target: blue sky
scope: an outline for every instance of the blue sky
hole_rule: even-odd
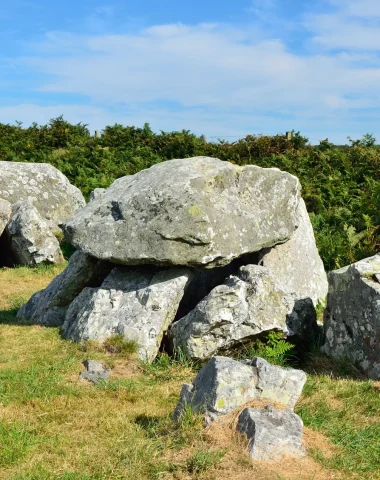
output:
[[[380,141],[380,0],[202,0],[126,0],[122,1],[78,0],[0,0],[0,122],[13,123],[18,119],[28,125],[35,120],[41,124],[61,114],[72,122],[85,122],[93,130],[115,123],[140,126],[149,121],[154,130],[177,130],[185,128],[210,137],[238,137],[250,133],[277,133],[295,129],[308,136],[314,144],[325,138],[344,144],[348,135],[354,138],[372,132]]]

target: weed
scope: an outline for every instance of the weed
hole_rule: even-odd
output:
[[[246,345],[244,345],[237,351],[236,358],[245,358],[261,357],[273,364],[283,366],[287,364],[293,356],[295,346],[283,338],[283,334],[280,332],[270,331],[265,341],[258,340]]]
[[[103,345],[106,351],[110,353],[121,355],[125,357],[128,357],[137,352],[138,346],[136,342],[132,340],[127,340],[121,335],[116,334],[110,337],[105,340]]]
[[[188,458],[187,463],[187,470],[189,473],[196,474],[204,473],[211,468],[213,468],[218,464],[225,454],[227,452],[223,451],[216,452],[214,451],[208,451],[201,449],[195,452],[192,456]]]

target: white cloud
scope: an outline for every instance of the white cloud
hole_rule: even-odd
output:
[[[233,29],[220,25],[200,25],[191,27],[179,24],[157,26],[142,31],[138,34],[83,36],[52,34],[47,38],[43,54],[22,60],[23,64],[49,75],[50,80],[39,87],[39,91],[83,95],[98,103],[132,105],[155,102],[173,102],[186,108],[203,107],[225,110],[240,109],[257,114],[274,110],[280,114],[313,111],[315,115],[328,111],[331,106],[330,96],[345,98],[344,108],[356,107],[350,98],[360,96],[364,100],[371,99],[372,105],[380,107],[380,102],[377,94],[380,75],[380,61],[374,57],[370,65],[363,66],[356,56],[335,54],[327,55],[316,54],[307,56],[291,53],[280,40],[261,40],[256,38],[249,29]],[[66,55],[52,54],[56,44],[65,46]]]
[[[358,3],[353,0],[327,0],[334,9],[334,13],[308,15],[303,25],[313,42],[313,49],[309,50],[306,36],[301,38],[303,50],[290,50],[283,40],[262,33],[257,25],[241,27],[214,23],[191,25],[179,24],[156,25],[133,34],[74,34],[67,32],[49,32],[42,43],[34,44],[35,56],[12,60],[17,67],[38,72],[39,84],[35,88],[42,96],[54,98],[54,94],[68,94],[70,99],[86,98],[87,105],[58,105],[46,107],[30,104],[23,104],[0,108],[0,122],[11,118],[42,123],[63,113],[70,121],[90,123],[93,130],[115,122],[138,125],[148,122],[157,130],[187,129],[213,136],[243,135],[249,131],[273,133],[293,128],[319,135],[322,126],[338,137],[345,128],[353,136],[368,129],[362,120],[367,118],[369,124],[378,120],[380,113],[380,95],[378,91],[380,76],[380,38],[378,27],[366,16],[372,6],[377,12],[375,3],[370,0],[362,0],[363,8],[358,14]],[[270,0],[261,4],[265,10],[272,10],[274,3]]]
[[[314,14],[308,15],[305,21],[305,25],[308,30],[314,34],[313,39],[315,43],[328,49],[336,49],[359,50],[376,51],[380,50],[380,4],[379,0],[329,0],[330,5],[334,7],[333,13]]]

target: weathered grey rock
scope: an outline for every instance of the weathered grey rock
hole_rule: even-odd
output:
[[[241,433],[245,434],[249,440],[249,453],[252,459],[260,461],[279,461],[286,456],[305,456],[305,450],[302,444],[303,428],[303,423],[300,417],[290,410],[277,409],[271,406],[268,406],[262,409],[247,408],[242,411],[238,419],[237,430]]]
[[[61,330],[65,338],[76,341],[87,340],[93,340],[102,341],[115,334],[123,335],[126,339],[137,341],[139,357],[145,360],[152,361],[157,355],[164,333],[174,319],[187,284],[192,275],[192,270],[184,268],[175,268],[160,270],[151,267],[138,269],[125,267],[115,267],[99,288],[85,288],[69,307]]]
[[[58,241],[50,230],[47,223],[40,215],[36,208],[27,201],[19,201],[12,205],[12,216],[6,228],[6,231],[10,241],[10,245],[16,264],[23,265],[33,266],[41,264],[58,264],[63,263],[64,259]]]
[[[95,384],[99,383],[99,382],[108,380],[110,373],[109,369],[104,366],[101,362],[92,360],[85,360],[84,364],[86,371],[80,373],[79,378],[81,380],[85,380]]]
[[[31,323],[39,324],[45,326],[60,326],[64,321],[67,309],[70,304],[86,286],[96,287],[100,285],[112,267],[107,263],[86,255],[77,250],[71,257],[68,265],[64,272],[54,278],[47,288],[36,293],[31,298],[26,304],[21,307],[17,314],[17,318],[24,319]]]
[[[105,188],[95,188],[90,194],[90,195],[89,201],[92,201],[100,199],[104,194],[106,190]]]
[[[121,178],[115,181],[98,200],[92,201],[65,224],[66,238],[79,249],[98,258],[126,265],[148,264],[211,267],[226,265],[236,257],[287,241],[293,234],[298,222],[296,212],[300,196],[300,184],[296,177],[276,169],[265,169],[250,165],[241,167],[209,157],[197,157],[188,159],[166,161],[134,175]]]
[[[323,349],[326,354],[335,358],[347,358],[356,363],[373,379],[380,380],[380,284],[377,279],[380,272],[380,253],[374,256],[332,272],[328,274],[329,288],[327,307],[325,313],[325,344]]]
[[[0,198],[0,237],[3,232],[5,228],[11,217],[12,210],[11,208],[11,204],[7,201]]]
[[[85,205],[85,201],[80,191],[70,183],[66,177],[58,170],[49,164],[0,161],[0,198],[7,200],[12,204],[22,200],[26,200],[33,205],[48,224],[51,229],[57,229],[57,226],[64,222]]]
[[[301,370],[272,365],[265,360],[259,357],[255,357],[251,363],[257,376],[257,380],[256,389],[260,392],[259,397],[271,400],[286,406],[291,409],[293,409],[302,392],[306,379],[306,374]]]
[[[327,276],[316,246],[313,228],[303,199],[301,199],[298,205],[298,211],[299,225],[297,229],[290,240],[285,243],[263,251],[260,255],[260,259],[259,264],[268,268],[274,273],[277,281],[286,286],[289,291],[293,293],[296,299],[311,298],[316,307],[319,303],[325,304],[328,288]]]
[[[282,331],[285,335],[302,335],[316,326],[315,311],[311,300],[296,300],[280,286],[276,282],[273,274],[267,268],[255,265],[249,265],[240,268],[238,276],[231,275],[222,285],[217,287],[188,314],[172,325],[170,333],[175,350],[180,348],[186,356],[193,359],[202,360],[210,357],[218,352],[224,351],[249,340],[264,332],[275,330]]]
[[[259,398],[271,400],[293,409],[302,392],[306,379],[306,375],[303,371],[271,365],[262,358],[256,357],[249,361],[237,361],[227,357],[217,356],[210,359],[208,363],[201,369],[192,384],[184,384],[180,396],[174,415],[177,420],[187,405],[191,407],[192,411],[205,413],[209,418],[227,414],[249,401]]]
[[[208,363],[202,367],[192,384],[184,384],[181,392],[179,401],[175,410],[174,417],[179,418],[183,410],[189,405],[193,412],[199,412],[204,413],[211,417],[227,414],[252,399],[257,398],[259,393],[256,388],[257,380],[257,375],[255,371],[251,366],[227,357],[217,356],[210,359]]]

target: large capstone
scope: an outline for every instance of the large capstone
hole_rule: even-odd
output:
[[[299,220],[299,226],[290,240],[285,243],[263,251],[260,255],[259,264],[269,268],[275,275],[278,282],[286,285],[288,290],[292,292],[297,299],[311,298],[315,306],[325,303],[328,289],[327,277],[324,266],[317,249],[313,230],[304,200],[302,198],[299,203],[297,212]]]
[[[66,237],[74,246],[95,257],[126,265],[148,264],[210,267],[226,265],[237,257],[285,242],[291,238],[297,226],[297,209],[300,197],[300,184],[296,177],[276,169],[266,169],[251,165],[242,167],[206,156],[186,159],[166,161],[134,175],[118,179],[101,195],[92,201],[65,224]]]
[[[59,326],[63,324],[67,309],[72,302],[80,293],[86,287],[95,287],[99,286],[110,271],[111,267],[107,262],[103,262],[86,255],[77,250],[71,257],[68,266],[61,274],[54,278],[47,288],[34,294],[28,302],[19,309],[17,318],[29,321],[27,322],[47,326]]]
[[[238,275],[231,275],[223,284],[215,288],[188,314],[173,324],[170,333],[175,349],[181,349],[187,357],[197,360],[206,359],[219,352],[225,351],[253,339],[259,335],[273,330],[282,331],[285,336],[291,335],[308,336],[316,327],[316,321],[315,310],[311,299],[297,300],[277,282],[272,272],[265,267],[254,265],[249,265],[240,268]]]
[[[279,461],[288,456],[304,456],[306,452],[302,444],[303,428],[303,423],[300,417],[290,410],[282,409],[278,409],[269,405],[261,409],[251,408],[247,408],[242,411],[238,419],[237,430],[246,435],[249,441],[249,453],[252,459],[260,461]]]
[[[210,359],[208,363],[201,369],[192,384],[184,384],[181,391],[180,398],[175,411],[174,416],[177,420],[185,410],[190,407],[193,412],[200,412],[212,419],[229,413],[250,401],[257,399],[272,401],[287,407],[293,409],[302,392],[306,379],[306,375],[303,371],[294,369],[281,367],[270,364],[260,357],[255,357],[251,360],[239,361],[227,357],[217,356]]]
[[[85,201],[79,189],[73,186],[61,172],[49,164],[0,161],[0,198],[7,200],[12,204],[21,200],[30,202],[38,211],[44,220],[46,220],[50,228],[54,230],[71,216],[85,205]]]
[[[59,242],[50,230],[47,223],[40,215],[36,208],[27,201],[18,201],[12,207],[12,216],[6,228],[6,232],[10,242],[10,246],[15,263],[20,265],[35,266],[41,264],[58,264],[63,263],[64,259],[60,247]]]
[[[138,347],[138,354],[141,359],[151,361],[156,357],[164,334],[174,319],[187,285],[193,274],[190,268],[173,268],[161,270],[150,267],[143,268],[125,267],[116,267],[110,273],[99,288],[85,288],[69,307],[62,329],[64,337],[73,341],[90,340],[102,341],[116,334],[122,335],[127,340],[135,341]]]
[[[347,358],[359,365],[370,378],[380,380],[380,253],[374,256],[329,273],[328,277],[329,283],[329,289],[327,307],[325,313],[325,344],[323,349],[326,354],[335,358]]]

